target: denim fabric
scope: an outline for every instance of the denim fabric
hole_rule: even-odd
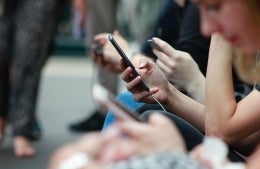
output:
[[[143,104],[144,106],[144,103],[136,102],[133,97],[133,95],[129,92],[126,92],[119,94],[117,98],[117,100],[131,110],[134,110],[142,106]],[[111,112],[109,111],[106,116],[105,120],[102,131],[103,130],[109,126],[109,125],[113,124],[116,119],[115,115]]]

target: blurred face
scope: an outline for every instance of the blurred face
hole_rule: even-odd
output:
[[[253,53],[260,49],[260,25],[258,20],[258,23],[252,13],[252,9],[249,8],[246,2],[248,0],[191,0],[197,4],[200,10],[201,18],[201,29],[202,33],[206,36],[210,36],[212,33],[217,32],[221,33],[229,42],[235,46],[242,48],[246,53]]]

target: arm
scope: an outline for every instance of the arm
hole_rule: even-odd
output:
[[[223,139],[229,144],[237,143],[241,139],[247,137],[260,129],[260,118],[259,114],[260,106],[259,102],[260,96],[260,92],[254,90],[246,97],[237,104],[234,96],[234,92],[232,78],[232,50],[231,46],[227,43],[218,35],[213,35],[210,50],[208,68],[206,82],[206,96],[205,100],[206,124],[206,133],[209,135],[215,135]],[[258,138],[253,138],[259,141],[259,136]]]

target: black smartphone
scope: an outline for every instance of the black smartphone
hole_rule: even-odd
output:
[[[124,62],[127,66],[131,67],[132,71],[134,75],[134,77],[140,76],[139,75],[135,68],[131,62],[128,58],[126,54],[124,52],[120,47],[113,37],[112,33],[111,35],[110,33],[108,36],[108,39],[117,51],[122,58]],[[149,91],[149,89],[147,85],[145,84],[143,80],[140,83],[141,86],[147,91]]]
[[[147,42],[150,46],[150,47],[155,49],[160,50],[160,47],[155,43],[154,42],[152,39],[148,39],[150,40],[147,40]]]
[[[93,87],[93,96],[94,100],[98,102],[100,105],[105,107],[111,111],[117,117],[121,119],[127,120],[142,121],[139,117],[138,113],[135,112],[130,110],[125,106],[116,100],[115,96],[112,93],[102,86],[98,84],[95,84]]]

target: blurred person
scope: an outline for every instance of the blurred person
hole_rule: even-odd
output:
[[[93,37],[97,34],[103,32],[110,32],[117,28],[117,24],[116,19],[116,15],[118,0],[75,0],[77,3],[74,4],[74,8],[81,13],[82,19],[81,26],[84,26],[86,21],[86,45],[89,49],[93,43]],[[97,106],[96,110],[91,111],[89,116],[78,122],[73,123],[68,126],[71,131],[82,132],[97,130],[101,130],[105,117],[101,114],[105,114],[104,110],[102,110]],[[97,78],[97,82],[109,89],[112,93],[117,94],[118,90],[118,76],[113,73],[109,72],[105,70],[101,67],[97,65],[96,71],[94,77]],[[83,8],[86,7],[88,8]]]
[[[0,18],[0,103],[0,139],[2,142],[6,125],[10,124],[12,128],[14,138],[13,143],[15,156],[20,157],[32,157],[36,152],[31,143],[31,141],[40,139],[41,131],[36,112],[36,108],[38,92],[40,81],[41,71],[49,55],[52,48],[52,44],[60,15],[64,6],[65,1],[41,0],[26,0],[22,1],[16,0],[5,0],[4,3],[3,13]]]

